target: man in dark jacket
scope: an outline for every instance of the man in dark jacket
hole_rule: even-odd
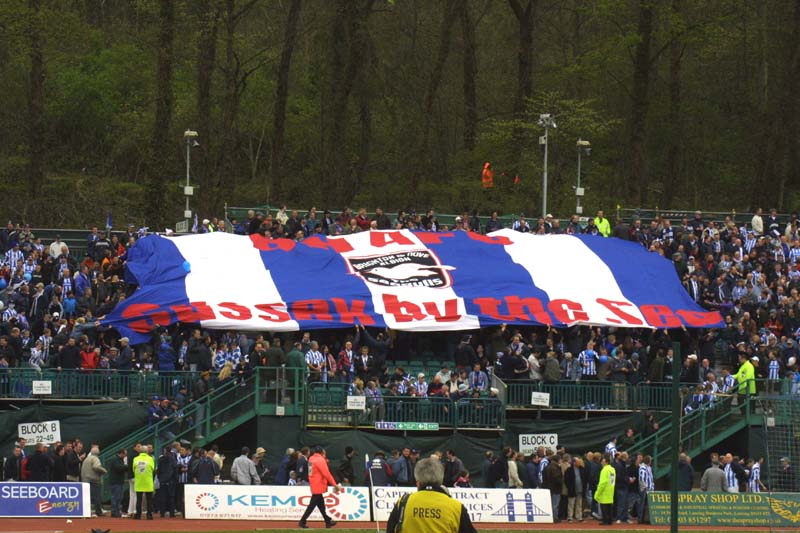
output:
[[[123,448],[118,451],[113,458],[111,458],[108,464],[108,468],[109,474],[108,479],[111,495],[111,517],[121,517],[121,504],[124,488],[127,481],[129,470],[127,463],[127,450]]]
[[[27,481],[38,482],[47,482],[51,481],[51,476],[53,468],[53,464],[52,460],[46,453],[46,446],[42,443],[37,443],[34,454],[28,458],[27,464],[28,474]]]
[[[600,453],[587,452],[586,457],[586,461],[585,465],[587,482],[587,499],[589,503],[591,513],[593,517],[599,519],[600,515],[600,506],[594,499],[594,493],[598,486],[600,473],[602,467],[599,461]]]
[[[67,451],[65,455],[65,459],[66,475],[67,481],[77,482],[80,481],[80,477],[81,463],[85,457],[85,453],[82,453],[83,448],[83,444],[78,438],[73,441],[72,449]]]
[[[155,506],[160,513],[163,519],[169,514],[173,519],[175,516],[175,498],[177,481],[178,475],[177,460],[169,447],[164,447],[163,451],[157,462],[156,476],[159,482],[159,487],[155,496]]]
[[[629,517],[627,505],[627,497],[629,481],[628,480],[628,463],[627,465],[628,455],[626,452],[620,452],[613,464],[615,471],[614,504],[615,518],[617,524],[628,522]]]
[[[215,476],[219,475],[219,469],[215,461],[208,457],[205,449],[200,449],[200,454],[199,458],[194,464],[190,465],[190,472],[192,480],[196,484],[214,484],[215,480]]]
[[[79,368],[81,359],[79,347],[76,345],[76,341],[74,337],[70,337],[67,342],[67,344],[62,347],[56,358],[56,365],[58,370],[74,370]]]
[[[11,455],[6,458],[3,475],[3,481],[22,481],[22,449],[16,445]]]
[[[372,337],[365,328],[361,326],[360,334],[363,335],[362,344],[368,346],[373,359],[373,363],[375,371],[380,373],[385,366],[392,340],[390,335],[390,331],[387,327],[385,332],[379,332],[376,337]],[[359,343],[359,333],[357,333],[355,345]]]
[[[557,455],[552,455],[548,457],[549,463],[543,472],[542,487],[550,491],[554,518],[554,522],[559,523],[558,512],[560,505],[561,494],[564,487],[564,481],[563,472],[561,466],[561,457]]]
[[[458,458],[453,450],[446,450],[446,462],[444,468],[445,475],[444,478],[444,485],[448,487],[453,487],[460,475],[461,471],[465,470],[463,462]]]
[[[678,488],[682,491],[691,491],[693,487],[694,477],[694,470],[687,455],[682,453],[679,458],[678,481]]]
[[[345,449],[345,454],[343,458],[336,469],[335,475],[339,483],[345,485],[350,485],[354,484],[354,472],[352,460],[356,453],[353,447],[347,446]]]

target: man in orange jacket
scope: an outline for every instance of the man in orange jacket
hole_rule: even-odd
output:
[[[308,460],[309,476],[309,482],[312,494],[310,501],[299,523],[299,527],[304,529],[308,528],[306,521],[316,507],[318,508],[325,522],[327,528],[333,528],[337,523],[331,519],[326,513],[324,501],[324,495],[327,491],[329,485],[334,486],[336,493],[342,489],[341,485],[337,484],[330,471],[327,462],[325,449],[321,446],[316,446]]]

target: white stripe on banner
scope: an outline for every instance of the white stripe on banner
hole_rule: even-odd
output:
[[[339,238],[346,240],[354,250],[340,254],[349,262],[351,274],[360,276],[371,294],[376,313],[382,314],[388,327],[407,329],[412,323],[415,331],[438,331],[480,328],[478,316],[467,314],[464,300],[456,294],[451,285],[449,272],[453,268],[448,265],[442,265],[435,253],[431,250],[409,230],[394,232],[362,232]]]
[[[202,301],[210,294],[223,294],[224,301],[205,302],[214,310],[217,319],[201,321],[203,327],[250,330],[295,331],[300,327],[295,320],[285,320],[287,307],[261,257],[259,250],[251,246],[243,246],[243,237],[220,232],[210,234],[184,236],[173,240],[182,256],[190,263],[191,269],[185,280],[186,291],[190,301]],[[275,312],[282,313],[280,317]]]
[[[580,321],[598,325],[619,325],[624,326],[647,325],[646,321],[637,307],[624,296],[609,267],[589,248],[580,240],[568,235],[551,235],[546,238],[539,238],[510,230],[498,232],[514,242],[505,248],[510,257],[529,272],[534,284],[548,295],[550,300],[562,299],[580,303],[588,318]],[[531,245],[530,239],[537,239],[535,247]],[[570,312],[575,322],[575,313]],[[566,262],[563,257],[570,257]]]

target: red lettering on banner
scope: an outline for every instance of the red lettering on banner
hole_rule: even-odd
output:
[[[679,318],[674,315],[673,311],[669,307],[662,305],[641,305],[640,310],[648,324],[655,328],[676,328],[681,326],[682,324]]]
[[[559,322],[564,323],[571,323],[580,321],[589,322],[589,315],[583,309],[582,305],[579,303],[564,299],[558,299],[548,302],[548,308]]]
[[[416,320],[423,320],[426,316],[417,305],[411,302],[401,301],[395,295],[387,294],[383,294],[383,301],[386,312],[392,314],[397,322],[410,322]]]
[[[200,322],[204,320],[212,320],[216,318],[216,315],[209,305],[205,302],[192,302],[187,305],[175,305],[171,306],[171,310],[176,314],[178,321],[188,323]]]
[[[609,317],[606,317],[606,320],[612,323],[618,324],[635,325],[642,325],[642,321],[638,318],[620,309],[621,306],[628,306],[635,307],[632,303],[625,301],[614,301],[602,298],[599,298],[595,301],[605,307],[621,320]]]
[[[400,232],[398,231],[370,231],[369,233],[371,246],[380,248],[391,244],[395,244],[407,246],[411,246],[416,244]]]
[[[458,303],[457,299],[449,299],[444,301],[444,314],[440,313],[437,304],[434,302],[424,302],[424,306],[427,312],[438,322],[452,322],[460,320],[461,316],[458,312]]]
[[[326,300],[318,299],[303,300],[292,303],[290,307],[290,312],[295,318],[295,320],[308,320],[333,321],[333,317],[329,311],[329,305]]]
[[[267,314],[259,314],[257,317],[269,322],[286,322],[291,320],[290,314],[284,310],[285,305],[281,303],[271,303],[267,304],[259,304],[253,305],[256,309]]]
[[[374,325],[374,319],[365,312],[366,304],[365,300],[352,300],[349,308],[346,300],[339,298],[332,298],[331,300],[336,312],[339,316],[341,322],[351,323],[356,324],[357,322],[363,325]]]
[[[706,327],[715,325],[722,321],[722,317],[719,312],[715,311],[711,312],[699,312],[687,310],[677,310],[677,314],[686,322],[686,324],[692,327]]]
[[[442,238],[451,238],[454,236],[452,232],[434,232],[421,231],[413,233],[422,243],[427,244],[442,244]]]
[[[137,332],[142,333],[150,332],[156,325],[161,326],[167,326],[171,322],[169,312],[162,309],[157,304],[131,304],[123,310],[120,317],[128,319],[141,317],[141,319],[129,322],[128,327]]]
[[[489,316],[494,319],[505,322],[514,322],[520,320],[526,320],[527,317],[514,317],[500,314],[499,307],[503,302],[500,299],[485,297],[473,299],[473,303],[479,307],[480,314]]]
[[[504,246],[513,244],[513,242],[508,238],[504,236],[492,236],[480,234],[472,231],[466,232],[466,233],[470,239],[483,243],[490,244],[495,244]]]
[[[330,250],[339,253],[344,253],[352,251],[353,247],[344,238],[327,239],[323,240],[320,236],[313,236],[303,240],[301,244],[317,249]]]
[[[252,318],[252,314],[249,308],[245,306],[231,302],[223,302],[218,304],[218,307],[228,310],[220,311],[220,315],[231,320],[248,320]]]
[[[545,325],[552,325],[552,318],[544,308],[540,299],[532,297],[522,298],[515,296],[507,296],[505,299],[510,314],[516,316],[520,316],[528,318]]]
[[[255,248],[264,251],[272,251],[276,250],[287,251],[291,251],[295,246],[295,240],[281,238],[277,239],[270,239],[258,234],[253,234],[249,236]]]

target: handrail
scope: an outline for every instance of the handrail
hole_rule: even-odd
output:
[[[329,426],[371,427],[377,422],[408,422],[437,423],[441,428],[492,429],[505,429],[505,407],[499,399],[490,397],[468,398],[457,400],[447,397],[429,397],[383,396],[377,401],[367,396],[364,410],[347,410],[346,405],[349,386],[341,383],[313,383],[308,386],[308,399],[304,413],[304,425]]]
[[[181,385],[186,385],[190,389],[197,376],[197,372],[181,371],[126,371],[99,369],[88,371],[77,369],[67,369],[59,371],[52,368],[37,369],[33,368],[9,368],[0,371],[0,397],[15,398],[33,398],[32,381],[51,381],[52,393],[46,398],[97,399],[122,399],[146,401],[154,395],[172,397],[177,393]],[[217,373],[212,373],[212,384],[216,381]]]

